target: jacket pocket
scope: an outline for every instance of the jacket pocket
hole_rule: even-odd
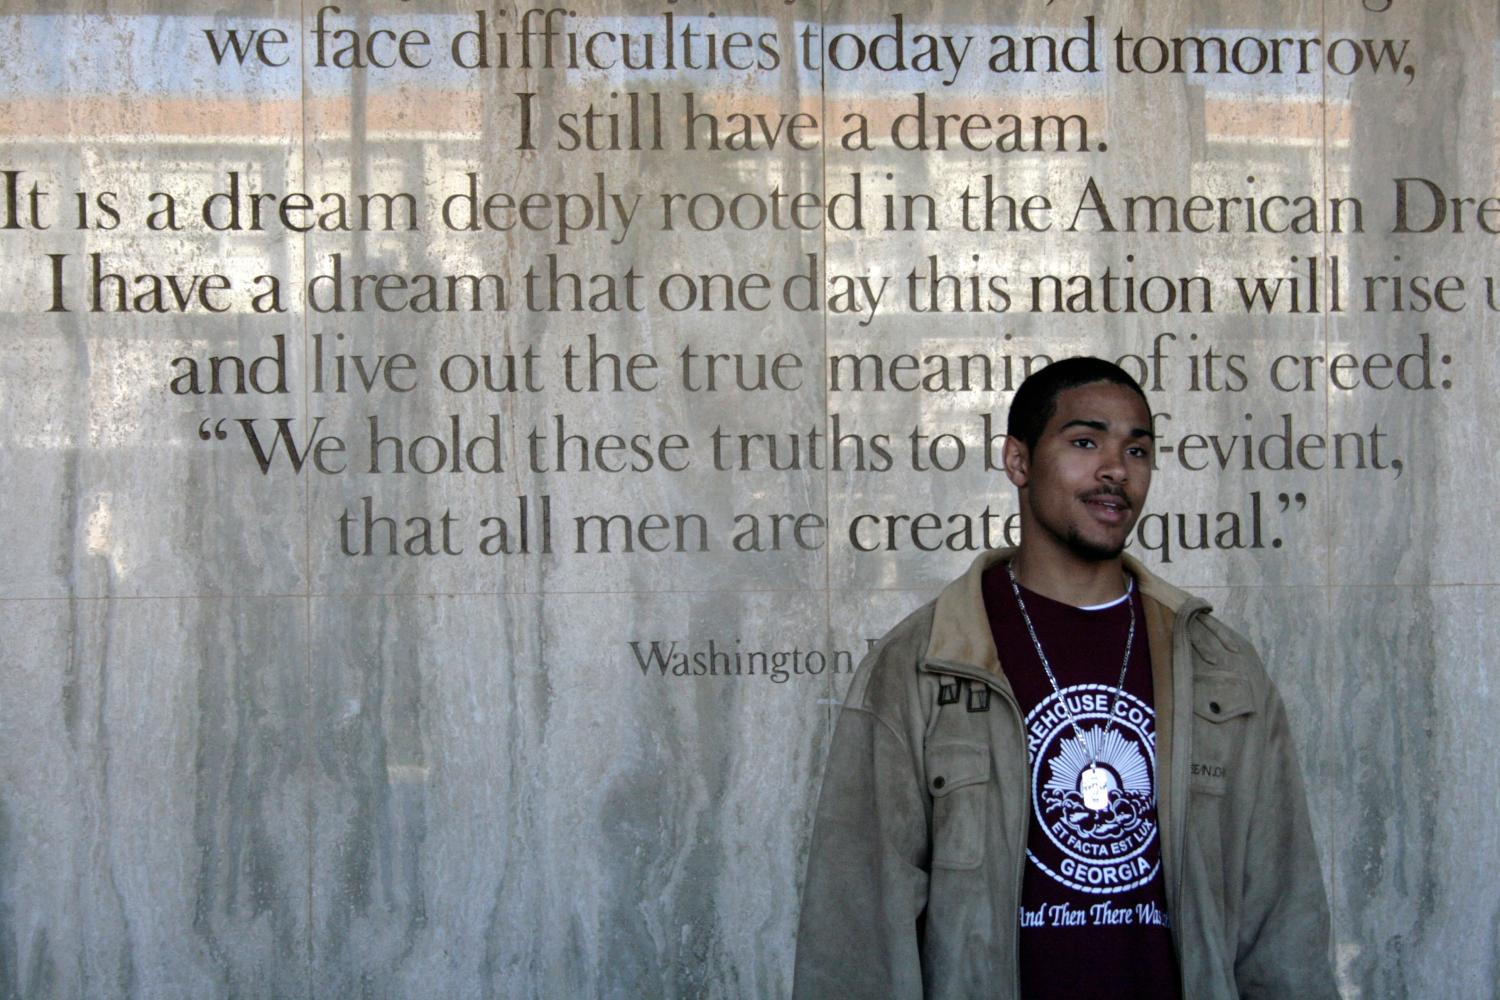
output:
[[[942,743],[928,748],[928,791],[933,801],[932,824],[932,867],[948,869],[970,869],[979,867],[984,857],[983,811],[990,774],[989,747],[977,744]]]
[[[1218,795],[1225,794],[1233,777],[1230,764],[1237,758],[1238,745],[1243,739],[1248,718],[1255,713],[1250,683],[1240,676],[1222,673],[1200,673],[1195,676],[1193,702],[1195,722],[1190,774],[1192,790]]]

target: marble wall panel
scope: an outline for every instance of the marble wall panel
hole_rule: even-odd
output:
[[[422,597],[405,599],[319,599],[313,603],[320,631],[313,656],[316,726],[315,808],[312,815],[314,944],[317,989],[330,995],[402,996],[429,982],[446,982],[455,996],[499,996],[524,978],[501,957],[510,932],[504,909],[528,895],[528,797],[535,784],[536,735],[530,719],[546,715],[548,681],[543,671],[517,669],[541,661],[532,599]]]
[[[1380,471],[1369,453],[1366,468],[1333,473],[1329,480],[1336,557],[1331,578],[1337,583],[1382,585],[1493,582],[1496,569],[1491,549],[1474,541],[1488,533],[1488,513],[1476,500],[1494,488],[1494,468],[1487,445],[1497,429],[1490,400],[1497,371],[1488,343],[1495,332],[1494,310],[1486,304],[1484,280],[1493,276],[1495,236],[1482,230],[1473,204],[1458,207],[1445,199],[1493,197],[1497,188],[1494,11],[1471,5],[1445,5],[1427,10],[1406,4],[1378,18],[1360,16],[1358,8],[1330,10],[1329,32],[1348,36],[1387,35],[1410,40],[1415,76],[1328,76],[1328,185],[1365,202],[1365,231],[1329,237],[1329,253],[1342,256],[1350,283],[1345,313],[1329,316],[1329,354],[1366,359],[1380,353],[1405,366],[1389,389],[1364,384],[1330,393],[1329,421],[1332,429],[1386,435]],[[1405,190],[1407,232],[1397,231],[1397,190]],[[1441,304],[1424,301],[1446,277]],[[1381,370],[1373,378],[1391,384],[1393,372]]]
[[[1438,996],[1479,998],[1493,996],[1500,931],[1500,910],[1486,882],[1487,859],[1495,857],[1496,797],[1483,791],[1500,780],[1486,726],[1496,707],[1496,688],[1487,666],[1495,654],[1495,638],[1485,624],[1495,612],[1496,596],[1492,586],[1339,588],[1333,592],[1329,607],[1338,625],[1330,632],[1328,662],[1337,714],[1331,735],[1339,772],[1328,788],[1333,813],[1340,818],[1340,836],[1333,846],[1336,921],[1340,929],[1337,959],[1347,998]]]
[[[0,990],[7,996],[34,998],[116,997],[123,998],[288,997],[308,989],[306,604],[298,599],[163,599],[0,601],[0,916]]]
[[[192,355],[204,362],[220,353],[255,358],[275,356],[262,327],[239,323],[175,323],[156,320],[148,325],[36,322],[4,360],[9,419],[0,435],[0,472],[13,487],[11,513],[0,534],[13,566],[0,587],[12,597],[293,593],[305,586],[305,486],[285,466],[260,473],[252,459],[241,420],[248,420],[267,445],[275,434],[274,420],[302,413],[301,400],[291,396],[188,400],[171,394],[169,359]],[[285,355],[288,385],[301,377],[300,359],[289,350]],[[284,342],[295,343],[291,323],[273,323]],[[225,433],[224,440],[203,440],[202,434]]]
[[[326,347],[373,356],[408,351],[425,371],[416,391],[314,393],[315,408],[353,442],[358,461],[346,475],[318,479],[311,499],[317,588],[345,592],[644,590],[719,587],[737,513],[823,515],[825,503],[811,448],[822,452],[821,325],[817,313],[791,314],[760,301],[702,308],[699,275],[767,274],[772,291],[821,246],[818,232],[754,228],[748,207],[743,230],[713,209],[742,193],[769,200],[771,190],[820,192],[819,152],[682,151],[682,109],[687,100],[722,115],[729,104],[794,112],[816,97],[795,74],[616,72],[537,77],[528,113],[534,150],[527,150],[515,80],[501,86],[482,73],[411,74],[352,89],[338,72],[312,73],[307,113],[310,184],[326,187],[373,185],[418,193],[426,209],[421,231],[311,238],[309,265],[326,274],[339,254],[346,274],[496,274],[505,282],[506,308],[431,315],[374,312],[309,315],[309,331]],[[609,217],[596,228],[528,231],[506,212],[492,216],[499,230],[455,231],[443,226],[439,209],[453,195],[466,196],[471,171],[481,203],[492,194],[520,199],[536,192],[594,196],[603,184]],[[370,419],[378,419],[381,438],[446,437],[456,414],[466,441],[479,434],[500,440],[502,473],[413,472],[393,473],[395,443],[382,444],[379,474],[370,474]],[[453,515],[466,558],[390,559],[385,524],[376,529],[378,555],[364,556],[362,504],[368,495],[373,517],[396,516],[404,548],[408,517]],[[622,144],[629,146],[631,94],[639,97],[643,127],[651,124],[653,99],[661,100],[664,150],[642,132],[643,149],[562,154],[557,147],[572,141],[557,119],[592,108],[625,115]],[[534,382],[515,391],[455,390],[437,380],[446,357],[489,355],[496,364],[534,352]],[[824,573],[818,550],[794,548],[735,557],[743,587],[809,586]],[[595,515],[669,519],[674,527],[666,555],[657,537],[613,538],[602,552]],[[529,552],[478,559],[484,517],[499,517],[516,536],[522,505],[528,510]],[[801,363],[784,388],[757,389],[757,359],[786,353]],[[590,28],[633,13],[603,5],[570,12],[571,26]],[[437,34],[473,12],[456,6],[411,17]],[[619,471],[602,471],[595,444],[604,434],[639,443],[651,458],[617,447],[602,458]],[[773,30],[784,12],[737,15],[732,28]],[[439,443],[426,440],[415,457],[419,465],[438,466]],[[344,511],[356,515],[354,540],[341,539],[334,523]],[[553,525],[549,552],[540,552],[543,496]],[[737,387],[734,355],[746,355],[749,390]],[[699,232],[685,218],[690,197],[702,202]],[[461,357],[450,371],[450,384],[462,384],[471,369]],[[723,355],[710,392],[704,355]],[[672,231],[664,231],[663,195],[674,194]],[[682,383],[683,350],[692,351],[692,390]],[[636,357],[635,388],[616,369]],[[687,443],[663,455],[659,445],[674,433]],[[479,460],[489,469],[491,446],[484,445]],[[627,228],[617,206],[635,212]],[[675,526],[684,517],[680,553]]]
[[[314,966],[317,991],[325,995],[413,996],[437,980],[455,997],[726,997],[783,995],[788,987],[796,897],[833,672],[808,656],[828,649],[825,604],[807,593],[323,598],[313,603],[320,628],[313,658],[317,716],[313,883]],[[785,654],[781,664],[751,658],[755,651]]]
[[[270,73],[211,73],[197,35],[215,20],[210,15],[159,18],[123,7],[109,16],[83,4],[10,19],[5,157],[20,170],[19,189],[41,184],[39,226],[7,234],[7,262],[14,277],[1,291],[4,399],[9,419],[0,438],[0,472],[16,491],[0,540],[13,563],[0,592],[10,597],[283,593],[301,588],[305,576],[304,495],[296,476],[281,470],[245,475],[253,465],[237,420],[300,415],[300,321],[292,316],[253,316],[246,291],[257,273],[282,270],[299,256],[299,242],[281,233],[203,232],[192,220],[233,169],[280,189],[297,183],[296,83]],[[211,393],[210,358],[228,354],[254,364],[263,393],[239,384],[231,362],[223,368],[225,393]],[[182,229],[145,231],[146,214],[165,205],[152,192],[175,196]],[[192,357],[203,369],[202,394],[173,393],[171,385],[187,371],[176,357]],[[226,292],[194,299],[194,275],[224,274],[234,285]],[[273,6],[257,5],[257,24],[295,32],[295,23]],[[206,442],[198,437],[203,420],[220,421],[229,439]],[[158,59],[162,45],[198,54],[181,62]],[[50,255],[64,255],[62,292],[55,290]],[[165,276],[171,273],[187,301],[179,305]],[[129,91],[117,89],[122,71],[136,83]],[[74,194],[86,193],[83,217]]]

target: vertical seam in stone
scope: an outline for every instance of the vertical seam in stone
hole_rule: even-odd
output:
[[[825,641],[833,648],[831,565],[832,560],[831,499],[833,461],[832,457],[824,466],[824,523],[827,541],[824,550],[824,577]],[[819,309],[822,329],[821,352],[818,362],[819,391],[824,397],[825,431],[831,430],[831,402],[827,383],[828,355],[828,316],[825,285],[819,287],[818,294],[825,302],[825,307]],[[826,51],[820,59],[818,75],[821,125],[820,164],[823,196],[826,204],[828,168],[828,128],[826,86]],[[834,694],[836,688],[835,675],[830,673],[828,679],[828,696],[824,705],[828,724],[832,725],[836,708]],[[828,220],[826,216],[821,231],[821,269],[826,279],[828,256]],[[819,6],[819,33],[820,45],[826,36],[827,0],[822,0]],[[836,442],[828,441],[831,457],[836,455]]]
[[[304,740],[302,769],[305,781],[306,879],[305,915],[305,980],[307,1000],[315,1000],[314,934],[315,930],[314,895],[315,861],[314,791],[315,785],[315,723],[316,701],[313,688],[312,659],[312,535],[311,478],[302,481],[304,493],[304,546],[303,565],[304,619],[306,628],[304,638]],[[299,106],[300,140],[299,159],[304,187],[307,177],[307,125],[308,105],[306,51],[306,0],[299,0]],[[311,406],[308,365],[310,330],[308,310],[304,301],[301,311],[303,318],[303,389],[304,418],[311,414]],[[302,288],[305,289],[310,236],[305,231],[302,236]]]
[[[1333,671],[1326,668],[1331,662],[1333,636],[1325,624],[1333,620],[1334,590],[1334,557],[1332,505],[1333,496],[1331,468],[1322,472],[1324,498],[1323,537],[1325,546],[1324,591],[1325,611],[1322,662],[1324,666],[1322,682],[1324,705],[1334,705]],[[1329,198],[1328,169],[1329,147],[1328,94],[1328,61],[1322,60],[1320,113],[1321,137],[1320,147],[1323,190],[1323,203],[1326,207]],[[1331,948],[1337,939],[1338,872],[1331,843],[1322,847],[1328,860],[1328,880],[1329,944]],[[1331,297],[1337,290],[1326,286],[1322,305],[1324,358],[1328,357],[1331,344]],[[1320,39],[1327,45],[1327,0],[1320,0]],[[1331,425],[1332,390],[1325,385],[1325,434]],[[1330,815],[1331,792],[1323,787],[1314,808],[1321,808]],[[1329,249],[1328,226],[1324,224],[1322,238],[1325,276]],[[1314,747],[1304,749],[1304,759],[1313,759]],[[1334,974],[1337,980],[1340,971],[1335,963]],[[1316,752],[1322,758],[1323,750],[1320,746]]]
[[[1322,59],[1320,78],[1321,87],[1320,116],[1321,133],[1320,157],[1323,203],[1326,209],[1329,197],[1328,165],[1329,145],[1328,120],[1328,59]],[[1325,463],[1322,477],[1324,490],[1325,591],[1331,611],[1331,590],[1333,583],[1333,555],[1336,550],[1332,543],[1331,532],[1332,473]],[[1328,358],[1331,345],[1331,298],[1336,292],[1325,279],[1324,294],[1320,312],[1322,318],[1324,358]],[[1328,432],[1331,422],[1332,389],[1325,385],[1325,416],[1324,433]],[[1320,38],[1326,47],[1327,31],[1326,0],[1320,0]],[[1329,246],[1328,227],[1325,223],[1322,228],[1323,269],[1326,278]]]

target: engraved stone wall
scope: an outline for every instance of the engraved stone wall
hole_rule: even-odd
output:
[[[1070,353],[1105,354],[1139,374],[1157,411],[1158,473],[1131,550],[1256,638],[1298,735],[1333,909],[1339,977],[1348,998],[1492,997],[1500,954],[1493,738],[1496,562],[1491,520],[1497,198],[1497,13],[1477,0],[1266,0],[1137,5],[1054,2],[591,2],[560,8],[387,0],[333,4],[14,0],[0,14],[0,405],[0,998],[415,997],[775,998],[787,995],[809,816],[834,709],[868,643],[931,596],[981,549],[1015,541],[1014,495],[996,465],[1010,393],[1031,368]]]

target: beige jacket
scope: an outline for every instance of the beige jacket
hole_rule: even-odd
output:
[[[982,598],[981,573],[1011,551],[982,553],[967,573],[889,632],[859,667],[839,717],[825,770],[802,897],[793,1000],[960,1000],[1019,1000],[1017,957],[1020,891],[1030,815],[1024,730],[1018,706],[995,651]],[[1338,997],[1328,959],[1328,917],[1323,883],[1308,820],[1302,782],[1281,701],[1249,643],[1211,616],[1207,604],[1163,582],[1126,557],[1143,600],[1153,670],[1161,853],[1185,1000],[1323,1000]],[[956,704],[939,705],[939,686],[958,678],[964,692]],[[969,698],[990,699],[989,711],[967,711]]]

